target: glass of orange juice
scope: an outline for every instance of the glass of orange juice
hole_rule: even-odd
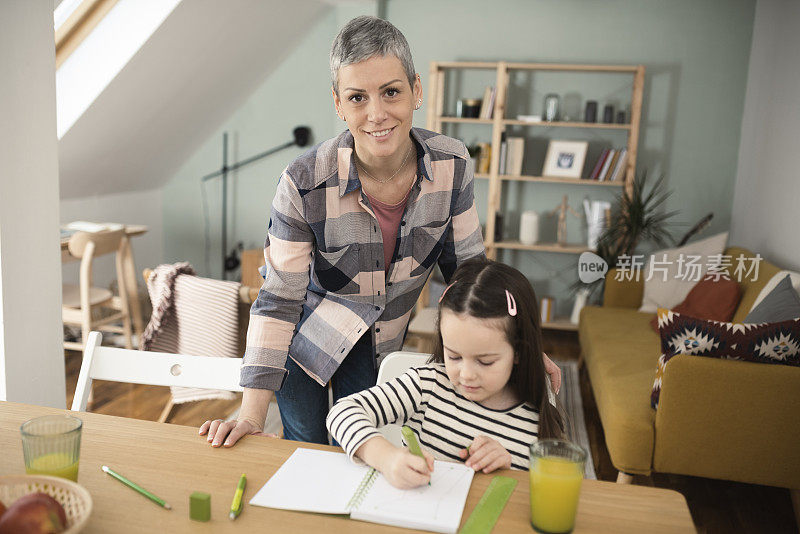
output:
[[[572,532],[575,522],[581,484],[583,479],[586,453],[582,448],[568,441],[563,440],[545,439],[532,444],[530,448],[530,486],[531,524],[536,531],[545,534],[563,534]]]
[[[27,474],[40,474],[61,477],[77,482],[78,473],[82,424],[81,420],[75,417],[66,415],[51,415],[35,418],[24,423],[21,427],[22,443],[26,470]]]

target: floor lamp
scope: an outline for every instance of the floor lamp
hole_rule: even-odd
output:
[[[222,176],[222,212],[221,233],[222,243],[221,248],[222,278],[225,279],[226,272],[235,269],[238,265],[238,261],[228,261],[227,254],[227,185],[228,173],[289,147],[294,146],[304,147],[308,144],[311,138],[310,128],[303,126],[294,128],[292,140],[236,163],[228,165],[228,132],[223,132],[222,167],[218,170],[201,178],[202,183],[217,177]],[[231,255],[231,259],[235,259],[235,249]]]

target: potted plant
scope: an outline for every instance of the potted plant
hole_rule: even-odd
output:
[[[633,255],[638,245],[644,240],[660,247],[674,244],[674,239],[669,229],[671,219],[678,211],[664,211],[663,206],[673,192],[665,190],[664,175],[660,176],[648,189],[647,172],[643,173],[634,178],[633,186],[630,196],[622,192],[615,200],[611,218],[611,223],[599,236],[596,252],[611,268],[616,267],[619,257]],[[603,279],[588,284],[578,281],[572,288],[577,291],[585,290],[587,297],[602,285]]]

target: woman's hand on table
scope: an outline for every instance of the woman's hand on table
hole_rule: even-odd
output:
[[[267,434],[262,432],[262,428],[251,421],[244,419],[233,421],[224,421],[220,419],[206,421],[202,424],[199,430],[200,435],[207,435],[207,441],[210,442],[212,447],[220,447],[218,446],[232,447],[242,436],[249,435],[254,435],[272,437],[279,437],[275,434]]]
[[[203,423],[199,430],[199,435],[207,435],[207,441],[214,447],[232,447],[242,436],[251,435],[278,437],[274,434],[263,434],[263,426],[266,418],[268,407],[273,396],[273,391],[267,390],[244,388],[241,407],[237,421],[225,421],[221,419],[209,420]]]

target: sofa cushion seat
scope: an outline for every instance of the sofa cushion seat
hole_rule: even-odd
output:
[[[580,342],[585,362],[589,372],[594,395],[603,427],[608,449],[613,463],[619,469],[632,474],[650,474],[654,447],[654,429],[655,413],[649,403],[655,367],[659,356],[659,337],[649,326],[654,314],[640,312],[634,309],[587,306],[582,310],[579,329]]]

